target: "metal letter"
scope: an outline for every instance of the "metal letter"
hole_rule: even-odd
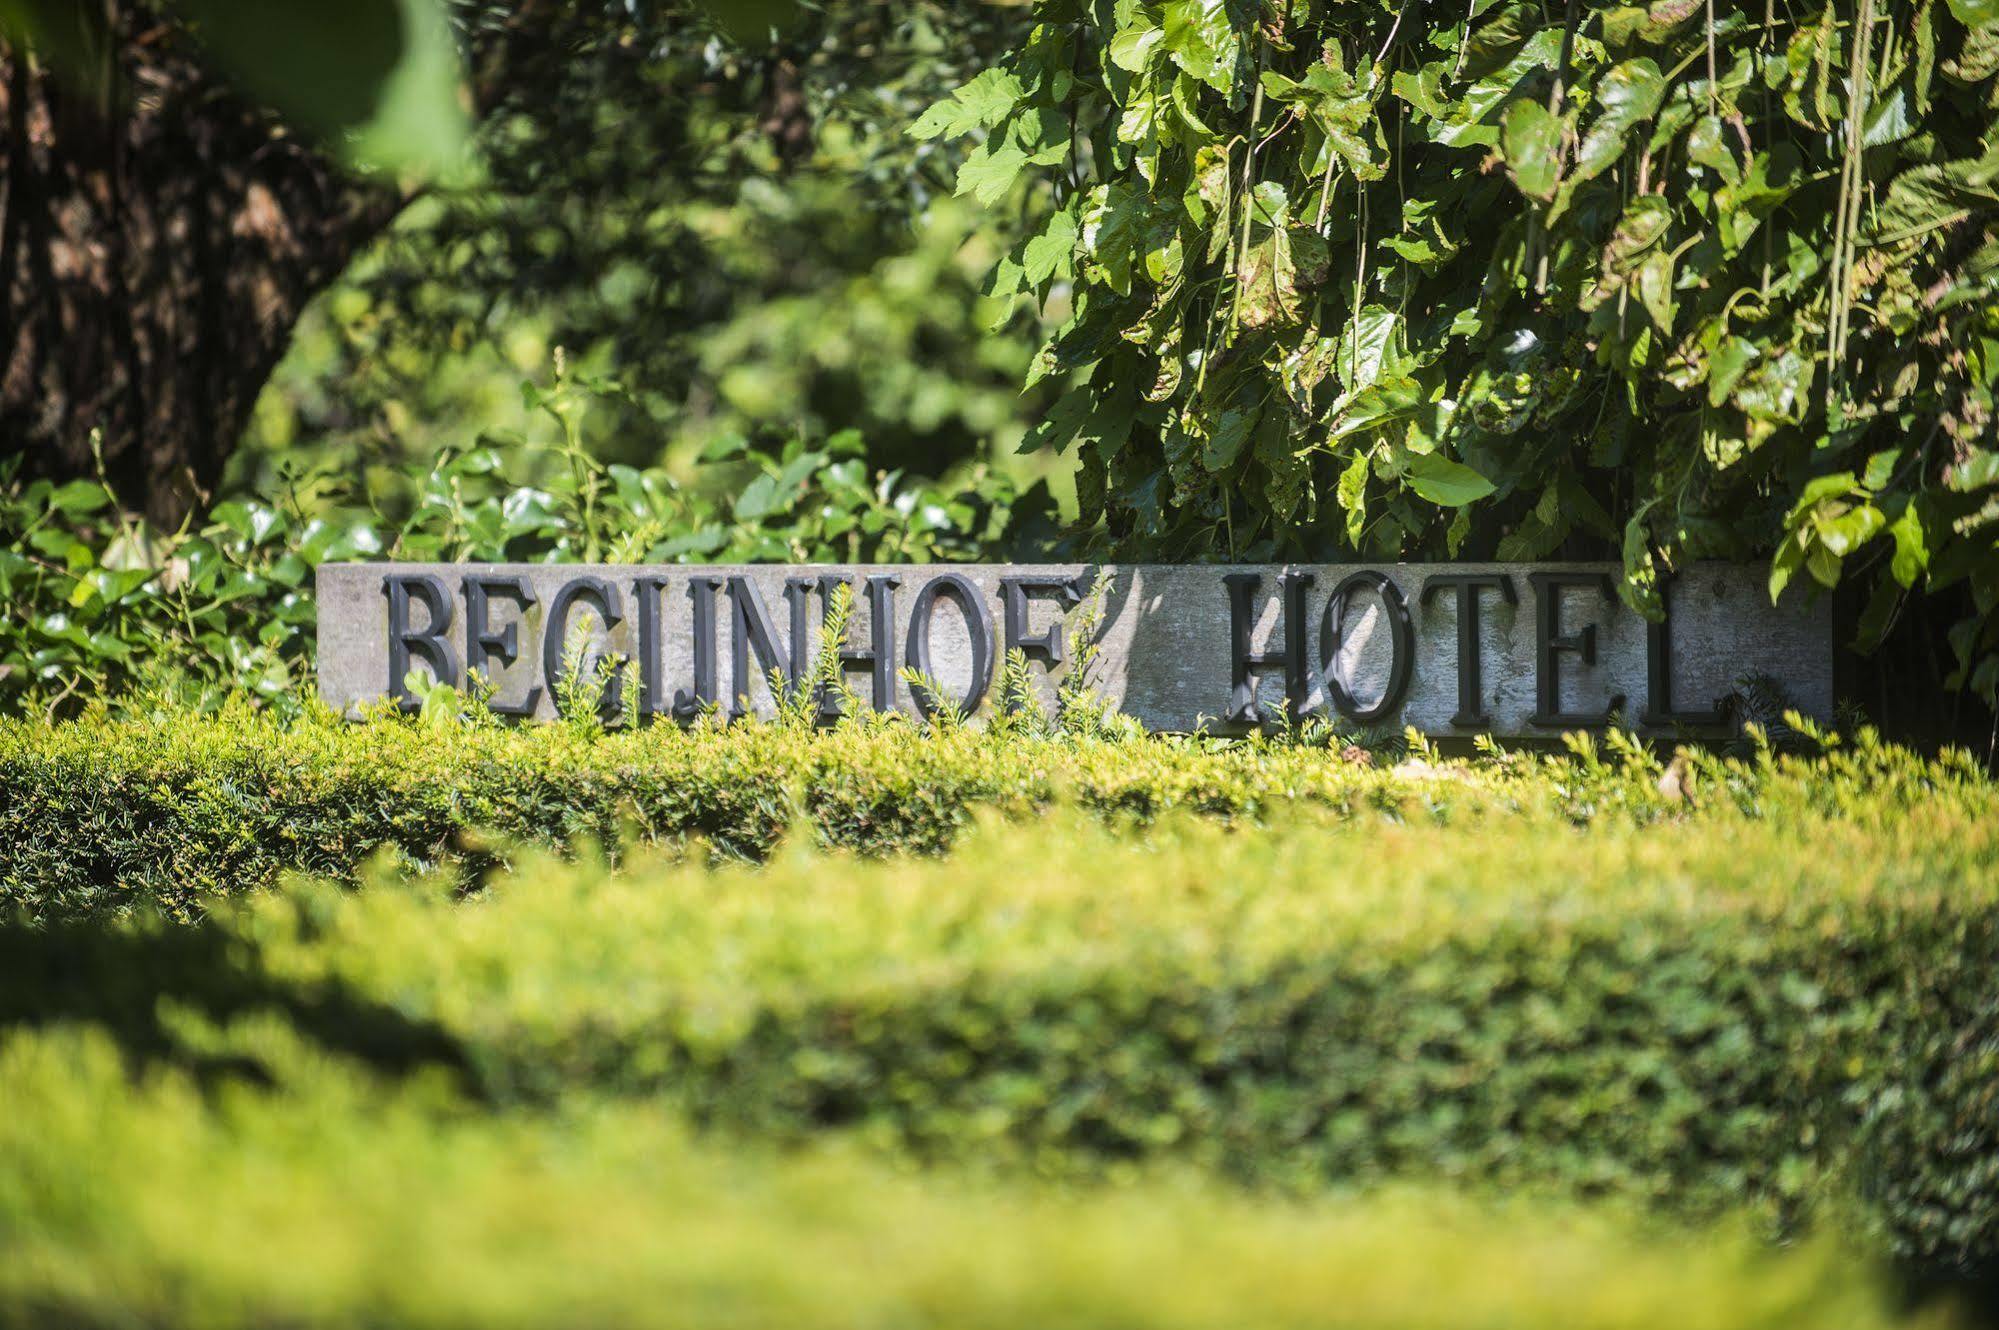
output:
[[[943,596],[955,601],[967,624],[971,640],[972,676],[967,693],[960,705],[963,715],[975,713],[992,678],[993,627],[990,612],[976,587],[963,575],[952,573],[932,578],[919,592],[912,607],[905,654],[911,666],[921,676],[932,677],[930,630],[936,601]],[[919,684],[911,689],[918,711],[927,718],[937,711],[937,701]]]
[[[607,635],[623,619],[621,603],[616,588],[596,577],[577,577],[563,584],[551,600],[544,630],[542,649],[544,679],[553,693],[559,686],[570,611],[579,599],[594,605]],[[600,700],[600,711],[607,715],[615,715],[622,700],[622,677],[614,672]]]
[[[453,608],[440,579],[431,574],[384,577],[383,590],[388,602],[388,693],[403,710],[414,710],[419,706],[405,684],[414,654],[423,657],[437,682],[455,687],[459,681],[458,655],[446,636],[453,620]],[[419,632],[410,625],[410,600],[423,601],[429,615],[426,627]]]
[[[798,600],[792,600],[793,637],[787,659],[782,658],[776,640],[776,627],[756,585],[743,575],[733,575],[728,579],[727,591],[731,604],[733,688],[728,712],[732,719],[744,716],[750,686],[749,657],[753,649],[763,670],[782,669],[790,686],[795,687],[801,679],[805,641],[797,629],[803,617]]]
[[[1026,659],[1043,661],[1051,671],[1061,665],[1065,658],[1065,645],[1059,623],[1033,638],[1026,635],[1030,598],[1051,598],[1057,600],[1065,612],[1081,603],[1083,593],[1079,585],[1081,578],[1064,578],[1049,576],[1009,576],[1000,579],[1004,630],[1004,648],[1007,655],[1018,649]]]
[[[1293,724],[1301,720],[1309,694],[1305,597],[1314,579],[1312,574],[1285,570],[1279,578],[1283,607],[1284,646],[1281,651],[1260,653],[1252,652],[1254,621],[1251,599],[1261,585],[1258,573],[1232,573],[1224,576],[1231,607],[1231,703],[1224,722],[1233,725],[1261,726],[1265,721],[1257,700],[1256,679],[1281,667],[1284,673],[1288,708]]]
[[[510,623],[495,633],[489,622],[490,599],[496,596],[516,602],[524,623],[527,610],[537,602],[531,587],[525,577],[466,573],[462,587],[466,608],[466,665],[468,682],[475,671],[485,680],[488,660],[497,658],[504,669],[519,657],[519,623]],[[514,716],[531,716],[536,712],[542,689],[538,685],[530,686],[522,703],[508,704],[490,698],[487,705],[495,713]]]
[[[1414,628],[1405,599],[1398,587],[1382,573],[1369,570],[1350,574],[1339,583],[1328,600],[1321,626],[1321,659],[1325,687],[1335,709],[1348,720],[1371,725],[1400,708],[1409,686],[1414,662]],[[1339,655],[1343,640],[1345,615],[1353,592],[1364,587],[1376,591],[1390,626],[1391,658],[1389,680],[1375,705],[1362,709],[1352,697],[1341,675]]]
[[[1538,726],[1601,726],[1625,704],[1623,695],[1613,695],[1603,712],[1563,712],[1560,708],[1560,654],[1575,653],[1586,667],[1596,663],[1597,626],[1593,623],[1572,634],[1565,634],[1561,628],[1560,593],[1567,588],[1594,589],[1607,601],[1615,601],[1615,588],[1607,573],[1539,572],[1528,575],[1536,597],[1537,635],[1536,710],[1529,722]]]
[[[1648,727],[1668,727],[1711,728],[1725,725],[1729,719],[1728,698],[1717,699],[1712,710],[1675,711],[1672,702],[1671,635],[1671,600],[1672,580],[1668,579],[1660,584],[1662,616],[1658,622],[1648,623],[1647,646],[1648,696],[1641,722]]]
[[[1482,691],[1482,662],[1479,594],[1480,590],[1497,590],[1508,605],[1517,604],[1517,595],[1511,578],[1503,574],[1438,573],[1426,577],[1419,599],[1420,603],[1427,606],[1437,591],[1451,589],[1457,592],[1458,706],[1450,724],[1461,728],[1489,726],[1490,717],[1484,709]]]
[[[666,710],[663,700],[661,627],[660,620],[661,599],[667,585],[663,579],[640,577],[633,584],[637,618],[637,648],[639,661],[641,693],[639,711],[641,718],[655,716]]]
[[[896,576],[877,574],[868,577],[867,596],[871,613],[871,649],[840,648],[839,659],[842,671],[853,672],[860,668],[870,669],[872,677],[872,705],[879,713],[893,709],[895,699],[894,626],[894,592],[901,582]],[[836,575],[825,575],[820,580],[823,616],[831,607],[836,589],[846,580]],[[830,723],[841,715],[838,698],[828,691],[820,701],[819,718],[824,723]]]
[[[704,709],[717,701],[717,634],[715,594],[721,583],[717,578],[703,576],[690,579],[688,593],[693,606],[694,688],[691,695],[684,690],[676,690],[672,706],[674,717],[684,722],[697,720]]]

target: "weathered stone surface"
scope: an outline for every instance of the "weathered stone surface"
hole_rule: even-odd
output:
[[[892,600],[886,640],[894,660],[882,681],[898,709],[915,712],[918,702],[899,673],[927,645],[930,675],[956,698],[983,680],[982,712],[995,705],[999,659],[1010,644],[1061,641],[1088,609],[1066,604],[1053,585],[1100,586],[1095,691],[1153,730],[1238,729],[1250,719],[1237,692],[1236,597],[1246,609],[1245,629],[1256,710],[1267,723],[1284,714],[1288,678],[1301,687],[1302,715],[1341,713],[1354,720],[1445,735],[1551,736],[1617,714],[1627,723],[1668,730],[1711,708],[1747,674],[1771,675],[1801,711],[1826,717],[1833,708],[1831,607],[1793,595],[1773,607],[1758,569],[1702,564],[1684,571],[1672,589],[1668,647],[1672,699],[1654,696],[1659,637],[1610,591],[1611,565],[1156,566],[1152,565],[753,566],[323,565],[318,576],[321,693],[346,711],[399,691],[403,658],[392,650],[391,613],[400,613],[413,636],[407,663],[462,684],[468,659],[481,657],[498,705],[546,718],[554,714],[546,655],[560,659],[564,631],[588,636],[591,661],[606,653],[643,660],[646,710],[690,718],[701,699],[768,714],[767,663],[790,665],[794,622],[807,625],[803,670],[818,651],[825,585],[845,578],[857,592],[847,651],[865,653],[877,643],[876,605]],[[1459,585],[1466,576],[1488,580],[1477,592],[1477,690],[1461,683]],[[1074,657],[1029,645],[1032,673],[1045,699]],[[1303,625],[1303,659],[1286,659],[1286,575]],[[849,681],[865,701],[878,683],[869,663],[853,661]],[[760,604],[776,651],[768,663],[753,636]],[[1328,698],[1328,627],[1340,637],[1332,680],[1347,696]],[[1328,604],[1343,582],[1351,590],[1336,626]],[[1024,589],[1011,628],[1005,602],[1008,582]],[[1406,609],[1406,640],[1397,651],[1395,600]],[[441,633],[431,634],[430,600],[446,608]],[[738,675],[737,620],[751,624]],[[489,642],[483,651],[470,634],[476,616]],[[1379,707],[1402,671],[1402,691]],[[712,605],[712,633],[696,628]],[[911,631],[919,605],[928,629]]]

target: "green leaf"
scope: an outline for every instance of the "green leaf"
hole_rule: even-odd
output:
[[[1201,459],[1203,467],[1211,472],[1223,471],[1230,467],[1240,455],[1258,418],[1258,411],[1233,407],[1223,410],[1215,422],[1213,432],[1207,440]]]
[[[1083,247],[1094,268],[1094,277],[1121,295],[1131,290],[1131,274],[1148,228],[1150,212],[1145,194],[1120,182],[1092,191],[1083,207],[1081,235]]]
[[[1030,285],[1038,286],[1057,276],[1070,277],[1072,259],[1079,232],[1074,212],[1064,209],[1053,214],[1042,233],[1029,240],[1024,248],[1022,263],[1025,278]]]
[[[1544,202],[1553,201],[1559,181],[1564,126],[1562,120],[1534,100],[1522,99],[1509,105],[1502,123],[1501,146],[1507,167],[1517,187],[1528,197]]]
[[[1570,196],[1579,185],[1595,178],[1622,154],[1631,129],[1656,114],[1666,89],[1666,79],[1653,59],[1643,58],[1619,64],[1599,78],[1595,91],[1597,114],[1584,134],[1569,178],[1564,185],[1564,193]]]
[[[1109,44],[1108,52],[1111,62],[1118,67],[1134,74],[1143,73],[1149,64],[1152,53],[1164,39],[1165,33],[1161,28],[1151,25],[1140,12],[1131,24],[1120,29]]]
[[[50,504],[60,512],[72,516],[89,514],[107,506],[111,501],[111,496],[101,485],[93,481],[77,479],[65,483],[54,490],[49,499]]]
[[[1640,266],[1646,253],[1666,234],[1672,223],[1671,207],[1666,200],[1656,195],[1643,195],[1633,200],[1618,222],[1602,254],[1602,267],[1606,274],[1627,275]]]
[[[1232,89],[1235,67],[1240,51],[1240,41],[1231,21],[1225,0],[1169,0],[1164,9],[1163,44],[1175,63],[1190,76],[1227,95]]]
[[[1358,453],[1342,473],[1338,483],[1337,500],[1345,515],[1345,530],[1349,543],[1358,548],[1365,528],[1366,518],[1366,483],[1370,468],[1369,457],[1364,453]]]
[[[778,509],[781,502],[781,493],[776,477],[761,473],[745,486],[734,502],[732,510],[735,521],[748,523],[759,521]]]
[[[1027,161],[1026,153],[1008,143],[995,147],[987,143],[974,150],[960,167],[956,183],[956,193],[960,196],[970,194],[981,204],[991,206],[1005,196],[1018,178]]]
[[[1729,336],[1712,354],[1709,361],[1708,382],[1710,404],[1718,407],[1727,401],[1735,386],[1760,354],[1759,348],[1747,339],[1737,336]]]
[[[1467,465],[1433,454],[1423,454],[1412,459],[1409,468],[1410,484],[1417,494],[1432,503],[1445,507],[1460,507],[1492,494],[1496,488],[1493,482]]]
[[[986,70],[956,90],[950,97],[931,106],[906,132],[912,137],[921,140],[958,137],[982,127],[996,126],[1019,104],[1025,89],[1016,75],[995,67]]]
[[[459,97],[460,69],[455,38],[443,0],[344,0],[340,3],[272,3],[268,0],[176,0],[175,6],[202,45],[240,87],[302,130],[329,139],[359,166],[386,171],[436,173],[461,157],[469,135],[469,120]]]
[[[1999,25],[1999,0],[1948,0],[1948,7],[1953,15],[1968,28],[1976,29]]]
[[[1912,587],[1928,565],[1930,552],[1925,531],[1917,505],[1912,501],[1889,530],[1895,544],[1895,551],[1890,567],[1891,574],[1897,583],[1905,588]]]

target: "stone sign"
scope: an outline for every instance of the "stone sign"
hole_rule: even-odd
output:
[[[1090,688],[1154,731],[1231,730],[1317,716],[1447,735],[1545,736],[1609,724],[1693,732],[1722,723],[1723,701],[1746,675],[1769,675],[1803,713],[1824,717],[1832,712],[1833,632],[1828,601],[1793,595],[1772,605],[1761,570],[1715,564],[1684,569],[1667,591],[1668,620],[1654,625],[1618,600],[1612,565],[1245,565],[651,566],[345,564],[318,569],[320,687],[328,703],[347,712],[388,696],[411,702],[404,681],[413,670],[462,687],[476,672],[502,714],[550,718],[568,646],[580,647],[585,670],[604,660],[633,663],[643,716],[686,720],[772,712],[771,671],[794,683],[811,676],[826,613],[842,581],[851,588],[852,614],[840,660],[852,691],[866,704],[926,715],[938,700],[905,677],[913,669],[969,715],[991,714],[1003,659],[1018,651],[1045,702],[1075,663],[1075,630],[1094,622]]]

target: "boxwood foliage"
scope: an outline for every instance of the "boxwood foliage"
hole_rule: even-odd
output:
[[[1999,7],[1986,0],[1829,0],[1806,4],[1497,0],[1426,6],[1394,0],[1036,0],[1029,37],[911,127],[918,138],[971,138],[956,187],[990,205],[1031,184],[1038,220],[994,269],[993,294],[1042,301],[1063,314],[1029,376],[1069,386],[1032,442],[1079,451],[1079,495],[1122,550],[1159,556],[1544,558],[1559,550],[1623,551],[1626,597],[1656,610],[1660,571],[1685,557],[1772,558],[1770,583],[1859,581],[1874,592],[1860,635],[1874,640],[1916,589],[1969,588],[1975,610],[1952,634],[1959,674],[1989,699],[1999,687],[1999,452],[1993,449],[1993,390],[1999,379]]]
[[[1897,1308],[1878,1262],[1828,1241],[1774,1252],[1737,1224],[1697,1235],[1611,1213],[1519,1202],[1493,1207],[1426,1192],[1366,1202],[1291,1203],[1180,1177],[1087,1193],[945,1173],[915,1177],[841,1150],[721,1149],[643,1105],[588,1103],[558,1114],[454,1115],[428,1095],[299,1058],[284,1090],[212,1094],[177,1073],[133,1085],[115,1047],[66,1030],[17,1040],[0,1050],[0,1230],[0,1323],[23,1326],[382,1327],[579,1327],[899,1330],[1124,1327],[1206,1330],[1216,1326],[1522,1330],[1880,1330],[1948,1324]]]
[[[1583,822],[1610,816],[1640,822],[1696,817],[1709,808],[1819,807],[1877,819],[1934,797],[1985,802],[1991,788],[1961,753],[1932,763],[1866,737],[1813,762],[1760,750],[1740,759],[1686,752],[1667,761],[1613,735],[1614,751],[1578,737],[1572,757],[1514,755],[1448,763],[1427,750],[1393,766],[1353,747],[1141,737],[1103,725],[1081,733],[918,728],[896,719],[855,719],[826,734],[792,723],[606,732],[586,723],[519,729],[450,720],[343,723],[322,710],[288,721],[241,706],[219,715],[84,720],[61,724],[0,720],[0,905],[39,920],[157,907],[190,919],[210,896],[271,886],[288,869],[347,878],[378,852],[422,868],[453,858],[484,869],[519,845],[695,844],[720,857],[763,858],[795,826],[826,844],[875,854],[943,851],[980,807],[1015,815],[1070,802],[1114,820],[1143,822],[1181,808],[1229,821],[1256,821],[1300,801],[1358,817],[1473,818],[1513,809],[1555,810]]]
[[[795,839],[759,867],[637,851],[615,868],[599,855],[523,859],[468,900],[455,877],[374,872],[364,888],[305,880],[219,906],[193,928],[151,918],[0,930],[0,958],[22,1006],[0,1024],[83,1021],[115,1034],[132,1062],[285,1073],[265,1052],[226,1035],[269,1012],[332,1050],[400,1070],[434,1064],[489,1106],[530,1108],[592,1097],[642,1100],[728,1133],[798,1142],[837,1130],[900,1156],[1088,1179],[1167,1162],[1274,1188],[1370,1187],[1411,1179],[1605,1197],[1690,1217],[1748,1209],[1781,1224],[1843,1197],[1903,1256],[1956,1265],[1999,1257],[1999,876],[1999,822],[1984,784],[1882,778],[1891,759],[1865,750],[1809,767],[1768,760],[1651,771],[1549,765],[1482,784],[1457,767],[1365,787],[1349,806],[1271,805],[1257,829],[1177,810],[1135,833],[1073,809],[983,826],[948,855],[867,859]],[[1697,812],[1658,793],[1675,780],[1694,789]]]

